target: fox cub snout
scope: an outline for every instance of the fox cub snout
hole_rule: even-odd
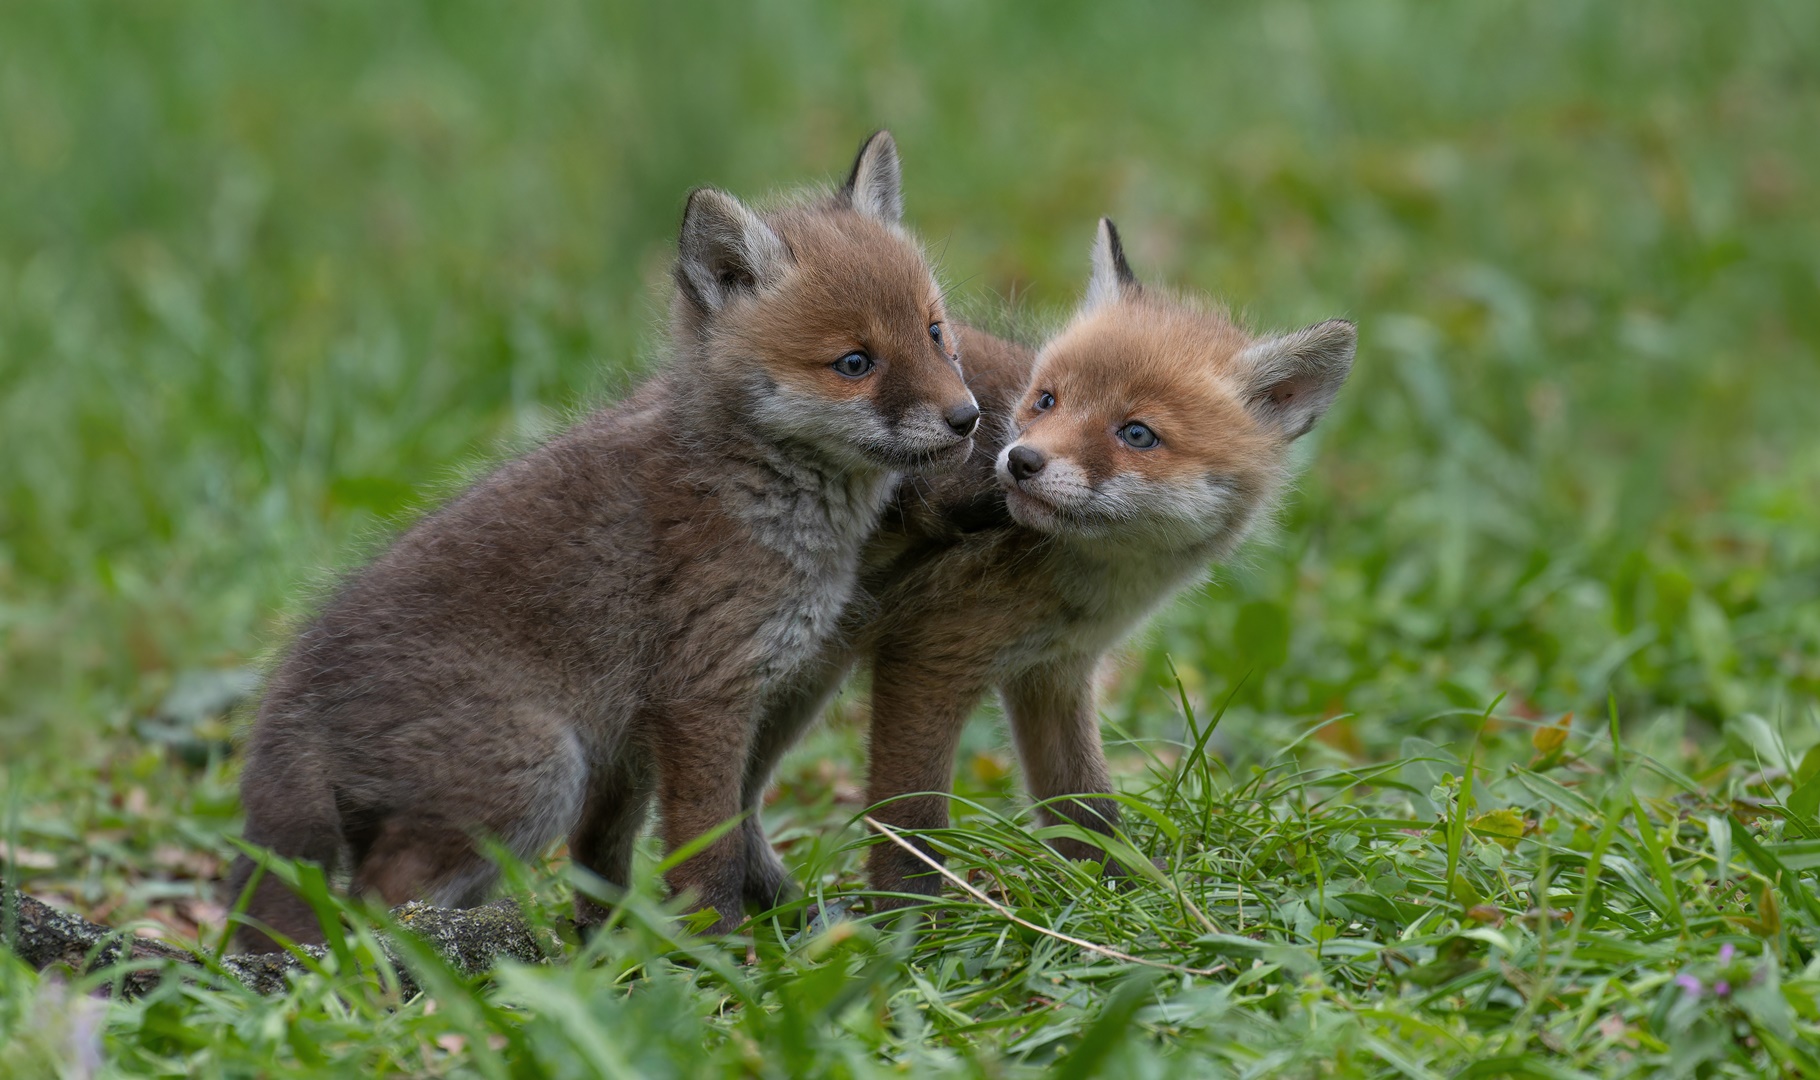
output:
[[[1093,255],[1093,273],[1086,300],[1073,322],[1039,353],[1030,387],[1013,415],[1015,436],[1001,450],[996,468],[1013,518],[1029,528],[1072,536],[1193,547],[1224,536],[1241,537],[1258,509],[1269,504],[1285,478],[1287,444],[1309,430],[1332,403],[1351,366],[1356,334],[1353,324],[1337,319],[1269,340],[1255,340],[1223,316],[1144,289],[1132,275],[1111,221],[1102,220]]]
[[[710,362],[700,377],[745,386],[756,423],[772,439],[811,447],[859,469],[919,470],[965,460],[980,411],[961,375],[957,336],[943,308],[942,294],[913,240],[898,223],[902,207],[896,151],[885,139],[854,165],[844,206],[783,208],[762,218],[725,193],[697,190],[689,201],[677,272],[676,324]]]

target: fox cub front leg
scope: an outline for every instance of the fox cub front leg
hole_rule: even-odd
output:
[[[790,899],[798,890],[765,834],[761,814],[764,796],[780,759],[824,709],[852,666],[852,651],[838,642],[792,677],[786,685],[773,693],[762,714],[748,755],[741,798],[746,815],[739,828],[746,841],[745,902],[759,908],[772,908]]]
[[[941,829],[949,824],[948,799],[960,733],[986,686],[980,669],[959,669],[916,654],[909,646],[881,646],[874,664],[867,800],[876,819],[896,830]],[[884,837],[869,850],[868,873],[871,887],[878,892],[918,894],[933,898],[941,893],[942,877],[922,858]],[[918,903],[905,897],[881,897],[872,901],[874,910],[894,910]],[[939,864],[943,855],[921,839],[907,839],[923,855]]]
[[[1066,821],[1110,837],[1120,824],[1116,803],[1107,797],[1112,789],[1099,731],[1092,684],[1095,657],[1070,657],[1018,673],[1002,686],[1003,703],[1031,797],[1039,804],[1038,819],[1047,826]],[[1050,845],[1064,857],[1104,861],[1109,874],[1120,875],[1125,871],[1093,845],[1074,839],[1058,839]]]
[[[648,755],[628,746],[616,763],[597,768],[590,778],[580,818],[570,838],[571,857],[578,867],[590,872],[618,893],[631,884],[631,867],[635,844],[645,822],[655,781],[654,768]],[[574,898],[576,925],[589,928],[603,922],[609,912],[600,899],[614,899],[614,895],[597,899],[578,890]]]
[[[652,726],[661,832],[666,853],[673,853],[739,816],[742,808],[742,781],[751,735],[744,713],[736,708],[672,709],[668,716]],[[667,879],[675,895],[692,895],[697,910],[712,909],[717,917],[703,932],[712,935],[730,934],[743,921],[747,837],[737,825],[669,872]]]

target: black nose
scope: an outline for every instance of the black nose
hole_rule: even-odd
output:
[[[1014,479],[1021,481],[1039,473],[1045,466],[1046,460],[1040,452],[1025,445],[1018,445],[1011,448],[1007,455],[1007,465]]]
[[[947,424],[957,435],[964,436],[971,434],[976,426],[980,411],[976,403],[970,401],[964,404],[952,406],[945,411],[944,418]]]

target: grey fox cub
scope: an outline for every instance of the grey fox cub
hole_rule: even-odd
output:
[[[491,836],[526,858],[566,834],[575,861],[613,884],[626,884],[633,842],[655,791],[665,844],[672,850],[740,813],[740,775],[761,706],[823,648],[853,588],[860,553],[901,473],[956,462],[968,455],[978,409],[961,376],[939,290],[918,244],[903,230],[896,145],[883,131],[867,141],[839,191],[760,212],[713,188],[693,192],[682,221],[668,363],[633,396],[495,471],[413,527],[347,583],[293,644],[272,675],[253,728],[242,786],[249,842],[352,872],[353,889],[393,904],[418,896],[446,906],[478,903],[496,876],[474,841]],[[669,881],[718,914],[712,930],[725,932],[742,918],[745,842],[736,831],[673,870]],[[321,940],[316,920],[299,898],[268,876],[251,899],[250,916],[296,941]],[[229,878],[237,893],[254,868],[242,857]],[[243,945],[271,948],[264,934],[244,927]],[[600,913],[579,903],[584,922]]]
[[[1118,819],[1097,726],[1093,678],[1103,658],[1159,605],[1233,550],[1275,503],[1288,475],[1288,447],[1322,417],[1350,371],[1357,333],[1352,323],[1333,320],[1279,337],[1256,338],[1214,310],[1139,285],[1126,263],[1115,227],[1101,220],[1086,298],[1073,321],[1039,353],[966,329],[969,379],[987,415],[979,446],[964,471],[906,483],[865,555],[862,591],[830,647],[766,715],[746,779],[746,799],[755,806],[773,763],[855,662],[872,667],[869,798],[886,824],[919,830],[947,824],[946,799],[913,793],[948,790],[959,731],[984,692],[999,690],[1029,790],[1047,824],[1066,817],[1089,829],[1110,833]],[[901,847],[881,843],[870,852],[870,878],[875,890],[933,895],[941,880]],[[749,873],[759,885],[783,874],[754,817],[748,819]],[[1088,845],[1065,840],[1056,846],[1070,857],[1098,856]]]

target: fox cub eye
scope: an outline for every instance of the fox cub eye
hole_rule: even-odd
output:
[[[928,328],[928,333],[931,338],[939,347],[944,345],[944,335],[940,323],[931,323]]]
[[[1033,405],[1034,409],[1039,412],[1043,412],[1048,410],[1054,406],[1055,402],[1054,396],[1048,392],[1044,392],[1038,395]]]
[[[846,378],[857,379],[865,376],[873,369],[874,361],[870,355],[862,351],[856,351],[845,355],[832,365],[836,372]]]
[[[1129,422],[1117,431],[1118,437],[1129,446],[1135,449],[1144,450],[1153,448],[1159,444],[1160,440],[1153,430],[1140,422]]]

